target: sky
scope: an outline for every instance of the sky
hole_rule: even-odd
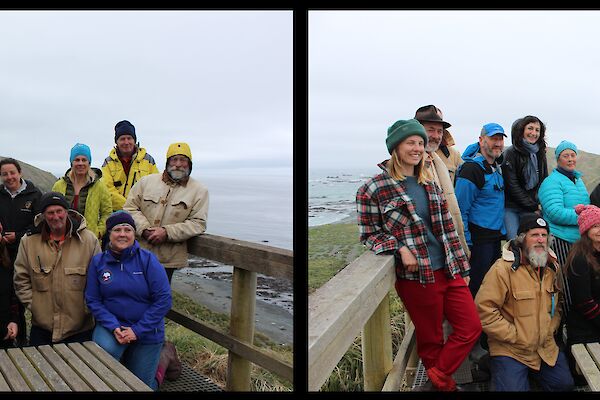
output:
[[[128,120],[135,126],[138,141],[155,159],[160,171],[164,168],[166,151],[170,143],[182,141],[190,144],[194,166],[192,176],[203,170],[266,168],[292,169],[293,147],[293,10],[220,11],[214,10],[46,11],[0,10],[0,137],[2,141],[0,156],[15,158],[60,176],[68,169],[70,148],[78,141],[91,147],[93,167],[100,167],[114,145],[114,125],[121,120]]]
[[[309,170],[321,169],[377,171],[376,164],[390,157],[385,144],[388,129],[396,120],[413,118],[417,107],[432,104],[441,109],[460,153],[478,138],[482,126],[489,122],[500,123],[508,134],[505,145],[510,145],[510,127],[515,120],[526,115],[535,115],[545,123],[547,144],[553,148],[562,140],[571,140],[583,151],[600,154],[600,40],[600,10],[568,11],[399,10],[377,11],[373,10],[323,11],[309,11],[308,36],[309,134],[308,138]]]

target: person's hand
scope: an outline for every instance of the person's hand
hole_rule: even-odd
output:
[[[399,249],[401,257],[402,263],[406,269],[410,272],[414,272],[418,271],[418,265],[417,261],[415,257],[407,246],[404,246]]]
[[[469,285],[470,280],[470,276],[465,276],[467,277],[463,277],[464,280],[467,286]]]
[[[14,243],[16,240],[16,233],[14,232],[5,232],[5,233],[3,236],[4,241],[5,241],[8,243]]]
[[[18,333],[18,325],[14,322],[10,322],[7,326],[7,333],[3,340],[13,339],[16,338],[16,337]]]
[[[121,331],[123,334],[123,336],[126,341],[126,343],[130,343],[138,339],[131,327],[121,327]]]
[[[127,344],[128,342],[123,331],[121,327],[117,327],[113,332],[114,335],[116,339],[119,344]]]
[[[157,245],[165,242],[167,237],[167,233],[165,228],[163,227],[152,227],[154,228],[150,228],[146,229],[151,232],[150,233],[147,238],[146,238],[148,242],[154,245]]]

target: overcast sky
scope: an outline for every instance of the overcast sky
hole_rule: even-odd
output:
[[[545,123],[548,145],[554,148],[563,138],[572,141],[582,150],[600,154],[600,15],[599,11],[426,11],[397,10],[393,11],[310,11],[309,19],[309,168],[353,168],[373,170],[375,164],[389,157],[385,144],[387,128],[399,119],[413,118],[417,107],[433,104],[441,109],[460,152],[476,140],[483,124],[495,121],[503,126],[509,137],[504,145],[510,145],[510,127],[515,120],[526,115],[535,115]]]
[[[99,167],[114,145],[114,124],[123,119],[133,122],[139,142],[155,159],[161,171],[164,167],[168,144],[178,141],[188,142],[191,147],[195,172],[210,168],[292,167],[293,137],[293,50],[293,11],[14,11],[2,10],[0,16],[0,156],[13,157],[56,174],[62,174],[69,166],[69,150],[77,141],[90,145],[92,152],[92,166]]]

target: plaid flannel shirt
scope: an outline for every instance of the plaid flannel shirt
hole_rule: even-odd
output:
[[[406,192],[405,182],[399,182],[390,176],[385,167],[387,160],[378,165],[384,172],[372,177],[358,189],[356,197],[360,238],[361,243],[366,245],[377,254],[391,252],[396,256],[396,273],[397,279],[419,280],[421,284],[431,283],[435,282],[427,247],[426,228],[422,219],[417,215],[415,204]],[[461,245],[441,189],[433,182],[424,185],[429,201],[429,209],[434,237],[440,238],[446,255],[444,267],[448,276],[453,278],[455,274],[467,275],[470,268],[467,257]],[[418,264],[418,272],[410,272],[403,267],[398,250],[405,244],[416,257]]]

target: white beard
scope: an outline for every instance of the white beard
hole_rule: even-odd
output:
[[[527,254],[527,258],[532,266],[535,267],[545,267],[548,261],[548,252],[549,251],[545,250],[544,251],[540,253],[535,251],[528,251]]]
[[[189,176],[189,169],[183,170],[168,169],[167,172],[172,179],[176,181],[178,181],[184,179]]]

